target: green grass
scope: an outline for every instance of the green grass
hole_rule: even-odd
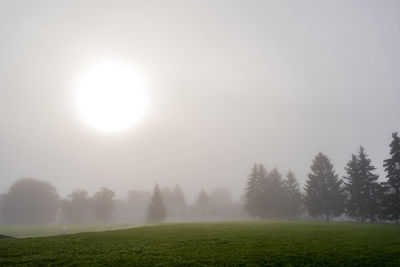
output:
[[[170,224],[140,227],[127,230],[87,233],[36,238],[0,240],[0,265],[19,265],[23,264],[35,266],[42,265],[111,265],[115,266],[126,265],[152,266],[161,265],[222,265],[229,266],[242,265],[255,266],[259,265],[294,266],[302,265],[317,266],[325,265],[340,266],[400,266],[400,227],[396,225],[386,225],[343,223],[285,223],[246,222],[242,223],[202,223]]]
[[[133,224],[88,224],[86,225],[65,225],[67,229],[63,230],[63,225],[45,225],[47,226],[37,225],[22,226],[14,225],[10,226],[6,225],[0,225],[0,234],[15,237],[30,237],[51,236],[65,234],[70,234],[84,232],[93,232],[111,230],[121,228],[128,228],[129,226],[133,226]]]

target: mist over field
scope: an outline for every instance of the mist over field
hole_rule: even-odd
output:
[[[399,129],[399,33],[399,3],[395,1],[250,1],[9,1],[1,0],[0,5],[0,176],[0,190],[3,194],[18,178],[31,177],[48,181],[58,188],[59,194],[65,197],[74,189],[83,189],[92,194],[104,186],[113,189],[119,198],[124,198],[129,190],[151,191],[157,181],[161,187],[180,185],[187,194],[188,202],[193,203],[202,187],[209,192],[218,187],[227,187],[232,193],[232,199],[239,201],[253,163],[264,163],[268,170],[276,167],[282,171],[292,170],[301,184],[305,182],[312,158],[321,151],[331,158],[339,174],[344,175],[344,165],[361,144],[365,147],[383,180],[382,161],[388,157],[391,133]],[[83,120],[76,107],[75,92],[80,75],[100,58],[115,59],[130,63],[143,75],[149,95],[148,108],[141,122],[122,132],[107,134],[92,128]]]

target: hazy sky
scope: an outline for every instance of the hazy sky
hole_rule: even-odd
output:
[[[195,194],[202,188],[209,190],[218,186],[229,187],[238,200],[253,163],[262,162],[269,168],[278,167],[281,171],[293,170],[300,182],[304,182],[314,155],[320,151],[330,156],[339,174],[344,175],[344,165],[362,143],[382,176],[382,161],[388,156],[391,133],[400,130],[400,1],[281,1],[185,1],[0,1],[0,193],[5,191],[19,177],[32,177],[46,180],[57,186],[62,196],[79,187],[92,192],[103,186],[109,186],[122,198],[129,189],[151,190],[157,180],[161,186],[180,184],[185,192]],[[144,74],[150,95],[149,112],[140,124],[125,132],[111,135],[94,130],[82,122],[74,101],[77,78],[88,65],[103,57],[129,62]]]

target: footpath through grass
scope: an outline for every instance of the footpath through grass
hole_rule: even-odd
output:
[[[30,237],[51,236],[77,233],[84,232],[94,232],[103,231],[133,227],[135,225],[126,223],[124,224],[98,224],[76,225],[57,225],[59,224],[42,226],[43,225],[31,225],[27,226],[13,225],[0,225],[0,234],[19,238],[24,237]]]
[[[0,239],[0,265],[18,265],[23,264],[35,266],[42,265],[137,265],[142,266],[169,265],[223,265],[227,266],[244,265],[256,266],[260,265],[295,266],[302,265],[319,266],[323,265],[342,266],[400,266],[400,227],[396,225],[377,225],[346,223],[284,223],[247,222],[243,223],[202,223],[170,224],[132,228],[134,229],[92,233],[86,233],[38,238],[16,239]]]

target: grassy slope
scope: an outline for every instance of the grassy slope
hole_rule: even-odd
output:
[[[329,224],[303,223],[195,223],[191,224],[169,224],[156,226],[142,227],[126,230],[92,233],[87,233],[41,238],[0,240],[0,265],[23,264],[37,265],[42,264],[66,265],[77,264],[144,265],[174,265],[191,264],[230,265],[329,265],[371,265],[380,266],[387,265],[400,266],[400,227],[396,225],[368,225],[336,223]]]

